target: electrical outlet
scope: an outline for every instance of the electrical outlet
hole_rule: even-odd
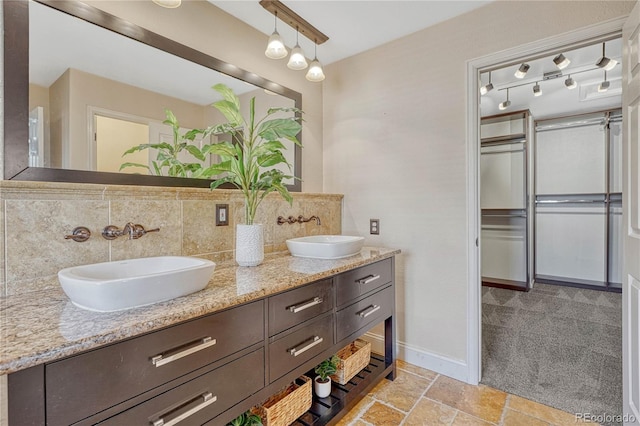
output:
[[[370,234],[377,235],[379,235],[380,231],[380,223],[379,219],[370,219]]]
[[[230,223],[228,222],[229,216],[229,205],[227,204],[216,204],[216,226],[226,226]]]

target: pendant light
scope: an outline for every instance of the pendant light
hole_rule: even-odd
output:
[[[516,78],[521,79],[525,77],[530,67],[528,64],[524,63],[522,63],[514,75]]]
[[[269,38],[268,45],[265,54],[268,58],[275,59],[279,59],[283,58],[287,56],[287,50],[282,39],[277,30],[277,12],[273,15],[275,15],[274,31]]]
[[[167,8],[176,8],[180,6],[181,4],[181,0],[152,0],[153,2],[154,3],[162,7]]]
[[[610,85],[610,83],[611,82],[607,81],[607,72],[605,69],[604,74],[604,81],[601,82],[598,87],[598,92],[605,92],[609,89]]]
[[[507,93],[507,96],[506,101],[503,102],[499,104],[499,108],[500,110],[504,110],[508,108],[511,104],[511,102],[509,99],[509,88],[506,89]]]
[[[570,64],[570,60],[568,59],[561,53],[554,58],[553,61],[556,64],[557,68],[561,70],[565,68]]]
[[[613,69],[617,64],[618,63],[617,61],[610,58],[606,57],[605,52],[605,44],[603,41],[602,50],[602,56],[595,65],[605,70],[605,71],[609,71]]]
[[[493,85],[491,82],[491,71],[489,71],[489,82],[488,84],[481,87],[480,90],[480,94],[483,95],[484,95],[493,89]]]
[[[541,88],[538,82],[536,82],[536,83],[533,87],[533,93],[535,97],[541,96],[542,94]]]
[[[569,75],[567,79],[565,81],[565,86],[570,90],[575,89],[577,86],[577,84],[575,80]]]
[[[296,44],[292,50],[290,56],[289,60],[287,64],[287,67],[293,70],[302,70],[307,68],[308,64],[303,51],[299,45],[298,38],[299,32],[296,26]]]
[[[325,76],[323,72],[322,66],[317,58],[317,45],[314,39],[314,58],[310,65],[309,69],[306,75],[306,80],[313,82],[319,82],[324,80]]]

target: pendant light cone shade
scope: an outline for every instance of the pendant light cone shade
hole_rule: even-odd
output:
[[[154,3],[165,8],[176,8],[180,6],[181,4],[181,0],[152,0],[153,2]]]
[[[480,87],[480,94],[483,95],[487,94],[487,93],[493,89],[493,85],[491,82],[491,72],[489,72],[489,83],[486,85]]]
[[[324,81],[325,77],[322,66],[317,58],[317,44],[315,44],[314,51],[314,58],[309,67],[309,69],[306,75],[306,80],[313,82],[319,82]]]
[[[288,53],[283,41],[277,30],[277,14],[276,12],[275,17],[274,31],[269,38],[267,48],[265,54],[268,58],[275,59],[281,59],[287,56]]]
[[[313,82],[319,82],[324,80],[325,76],[323,72],[322,66],[318,60],[314,58],[310,65],[309,69],[306,75],[306,79]]]
[[[514,74],[515,77],[519,79],[521,79],[525,77],[530,67],[528,64],[524,63],[522,64],[521,64],[519,68]]]
[[[287,67],[294,70],[302,70],[307,68],[308,64],[305,57],[303,52],[299,45],[295,44],[297,45],[292,49],[290,57],[288,62]]]
[[[605,71],[609,71],[613,69],[617,64],[618,63],[617,61],[610,58],[606,57],[605,50],[605,43],[603,43],[602,52],[602,57],[597,61],[595,65],[605,70]]]
[[[304,53],[298,43],[298,31],[296,34],[296,44],[292,50],[290,56],[289,60],[287,64],[287,67],[293,70],[302,70],[307,68],[308,66]]]
[[[499,107],[500,110],[504,110],[508,108],[511,104],[511,102],[509,99],[509,90],[507,87],[507,98],[504,102],[500,103],[498,107]]]
[[[536,83],[533,87],[533,95],[537,97],[542,95],[542,93],[540,85],[536,82]]]
[[[553,61],[559,69],[563,69],[567,67],[570,63],[570,60],[566,58],[563,54],[558,54],[553,60]]]
[[[577,86],[577,84],[574,79],[569,76],[565,81],[565,86],[570,90],[575,89]]]

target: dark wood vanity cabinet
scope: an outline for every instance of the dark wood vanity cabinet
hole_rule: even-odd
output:
[[[308,413],[314,424],[326,424],[340,417],[385,376],[393,379],[395,374],[394,333],[394,258],[388,258],[344,273],[255,301],[49,363],[9,375],[9,425],[148,425],[152,426],[183,425],[223,425],[252,406],[259,403],[382,321],[385,325],[385,355],[372,357],[374,364],[359,385],[351,384],[338,392],[344,398],[322,413]]]

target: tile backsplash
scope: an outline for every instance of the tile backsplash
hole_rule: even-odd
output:
[[[66,267],[98,262],[161,255],[182,255],[203,257],[217,262],[232,261],[235,242],[235,225],[244,219],[243,196],[236,190],[211,190],[204,188],[176,188],[33,182],[0,181],[0,218],[2,237],[0,241],[0,296],[29,292],[57,285],[57,271]],[[291,206],[277,194],[270,194],[259,207],[255,223],[265,224],[265,254],[287,251],[285,239],[299,236],[341,233],[342,194],[325,194],[293,193],[294,200]],[[109,242],[100,235],[106,225],[115,225],[121,228],[128,222],[138,223],[149,229],[160,227],[160,232],[148,234],[136,240],[129,240],[124,236]],[[277,216],[318,215],[323,223],[319,226],[313,221],[303,224],[277,225]],[[77,226],[84,226],[90,229],[92,238],[82,243],[63,239]],[[216,204],[229,204],[229,226],[215,226]]]

